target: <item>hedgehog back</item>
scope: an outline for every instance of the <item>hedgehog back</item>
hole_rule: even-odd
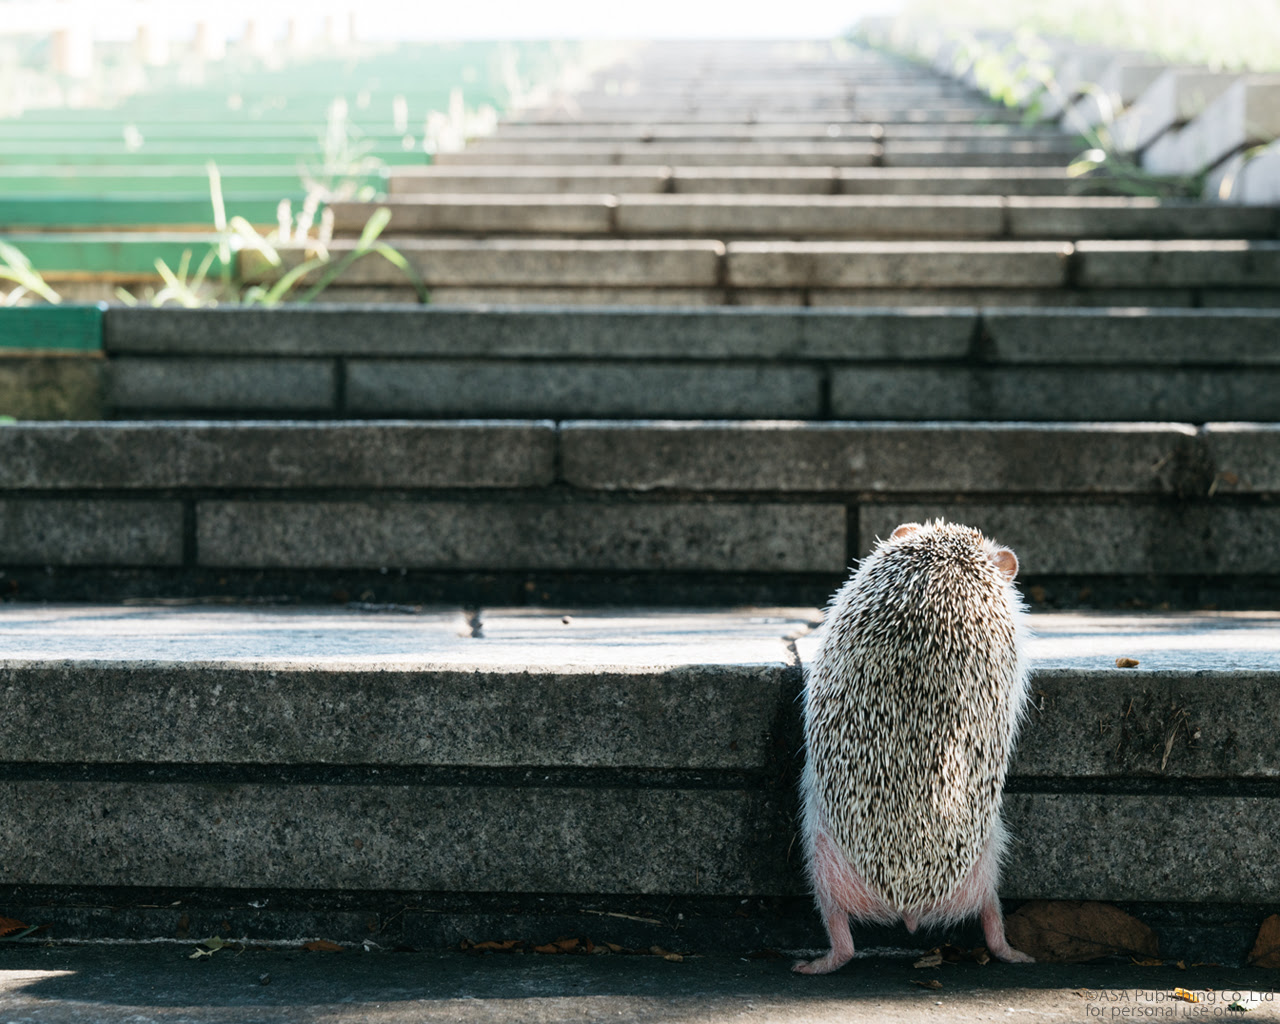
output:
[[[808,677],[805,710],[809,764],[826,831],[870,887],[898,911],[925,911],[953,894],[974,867],[998,821],[1003,785],[1027,683],[1019,658],[1020,601],[1012,585],[991,563],[988,543],[977,530],[950,524],[929,524],[917,532],[881,543],[831,603],[823,644]]]

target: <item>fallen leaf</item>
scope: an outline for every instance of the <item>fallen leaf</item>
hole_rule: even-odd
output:
[[[1250,966],[1266,968],[1280,968],[1280,914],[1273,914],[1266,918],[1261,925],[1253,947],[1247,961]]]
[[[1157,958],[1145,958],[1131,957],[1131,961],[1134,965],[1148,967],[1157,967],[1164,966],[1164,960]]]
[[[1138,667],[1140,663],[1139,660],[1126,657],[1116,658],[1115,665],[1119,668],[1131,668]]]
[[[344,951],[344,947],[340,945],[327,940],[314,940],[314,941],[304,944],[303,948],[308,951],[321,952],[339,952]]]
[[[1006,919],[1006,934],[1011,945],[1040,961],[1055,962],[1083,962],[1114,954],[1121,954],[1143,958],[1158,958],[1158,943],[1154,932],[1139,920],[1109,904],[1085,901],[1034,901],[1023,905]]]
[[[579,939],[573,938],[571,939],[563,939],[555,940],[552,944],[563,952],[570,952],[578,948],[581,944]]]
[[[623,946],[613,943],[606,943],[607,948],[614,953],[623,953]]]
[[[941,989],[943,986],[940,980],[936,979],[922,980],[914,979],[911,983],[921,987],[934,990]]]
[[[1174,998],[1180,999],[1190,1003],[1197,1003],[1201,1002],[1200,997],[1193,992],[1178,987],[1173,990],[1173,994]]]
[[[0,917],[0,936],[8,935],[29,927],[24,923],[15,919]]]
[[[914,968],[923,969],[931,968],[939,966],[943,962],[943,958],[940,952],[935,951],[927,955],[916,961],[913,965]]]
[[[190,959],[198,959],[204,957],[212,957],[215,951],[197,948],[187,957]]]
[[[534,952],[541,954],[554,954],[562,951],[554,944],[549,943],[542,945],[534,946],[533,948]]]
[[[990,962],[991,958],[988,950],[984,947],[980,947],[974,957],[975,962],[981,966],[983,966]]]
[[[663,959],[672,962],[682,962],[684,958],[681,954],[673,952],[670,952],[663,954]]]

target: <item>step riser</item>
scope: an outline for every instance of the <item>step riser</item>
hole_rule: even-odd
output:
[[[1280,575],[1280,515],[1270,501],[1280,489],[1280,435],[1270,428],[1139,425],[1131,429],[817,425],[567,423],[162,425],[8,427],[0,436],[5,447],[0,557],[11,570],[26,566],[149,568],[198,575],[219,570],[418,570],[457,572],[805,574],[833,579],[896,524],[940,515],[983,528],[1019,550],[1027,577],[1178,576],[1189,579]]]

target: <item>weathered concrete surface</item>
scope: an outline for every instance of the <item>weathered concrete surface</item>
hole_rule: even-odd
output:
[[[345,610],[58,606],[0,610],[0,692],[8,709],[0,733],[8,761],[88,763],[579,767],[760,770],[776,759],[777,721],[799,688],[799,666],[788,642],[820,618],[816,608],[749,613],[531,612],[380,614]]]
[[[629,570],[767,572],[839,572],[844,566],[844,506],[839,504],[715,503],[558,504],[553,501],[505,503],[372,499],[368,500],[296,502],[205,500],[197,504],[198,565],[216,567],[397,567],[459,569]]]
[[[882,148],[877,143],[852,141],[710,142],[600,143],[585,142],[531,143],[495,141],[474,145],[463,151],[436,154],[437,165],[448,167],[521,164],[532,165],[614,165],[717,166],[871,166],[879,157]]]
[[[1211,291],[1196,292],[1193,288],[1114,288],[1064,289],[1060,287],[1027,287],[1005,288],[992,286],[937,288],[931,287],[811,288],[807,290],[808,304],[814,307],[898,307],[904,311],[924,307],[952,307],[961,306],[1059,308],[1118,307],[1191,307],[1199,295],[1207,306]],[[1216,305],[1235,307],[1264,304],[1259,300],[1243,301],[1243,297],[1268,296],[1272,292],[1240,290],[1242,296]]]
[[[1198,115],[1234,82],[1239,80],[1239,74],[1209,71],[1202,69],[1173,67],[1160,75],[1110,127],[1109,133],[1112,141],[1122,152],[1130,153],[1142,151],[1167,131],[1189,121]]]
[[[498,285],[594,287],[715,286],[724,246],[714,241],[574,240],[536,239],[409,239],[396,239],[396,247],[430,288],[439,285]],[[356,260],[339,278],[344,284],[404,284],[404,273],[380,255],[372,254]],[[239,254],[243,279],[253,282],[270,277],[277,273],[256,250],[245,250]],[[329,249],[337,257],[350,249],[355,242],[335,241]],[[284,253],[286,262],[301,263],[299,253]]]
[[[491,195],[474,193],[463,196],[426,196],[400,197],[381,204],[390,210],[392,215],[387,228],[388,236],[397,232],[452,233],[545,234],[571,236],[609,234],[612,229],[614,200],[608,195]],[[359,236],[374,208],[367,202],[345,201],[326,204],[334,214],[335,231]]]
[[[1245,1020],[1278,1020],[1274,972],[1195,965],[1183,970],[1112,963],[1075,965],[944,964],[932,972],[911,968],[915,956],[862,956],[832,976],[815,979],[792,974],[788,957],[747,958],[685,947],[681,963],[655,956],[481,955],[452,952],[361,952],[357,943],[344,954],[310,953],[295,948],[222,950],[210,958],[190,961],[195,939],[187,943],[131,946],[43,946],[24,943],[6,951],[0,1003],[8,1017],[40,1024],[152,1024],[179,1019],[195,1024],[300,1024],[321,1020],[335,1024],[554,1024],[569,1020],[607,1020],[625,1024],[691,1024],[747,1017],[762,1024],[912,1024],[922,1021],[996,1019],[1025,1014],[1053,1020],[1109,1019],[1112,1009],[1134,1009],[1133,1019],[1197,1020],[1206,1008],[1224,1010],[1237,994],[1255,1004]],[[1175,987],[1195,991],[1201,1002],[1188,1003],[1172,998]],[[917,982],[937,979],[942,989],[922,988]]]
[[[1154,311],[1145,309],[1120,308],[1103,310],[984,310],[981,326],[992,347],[991,358],[1000,363],[1068,364],[1073,366],[1121,363],[1132,365],[1266,366],[1280,364],[1280,350],[1274,342],[1280,329],[1280,318],[1276,314],[1219,310]]]
[[[0,689],[8,709],[0,734],[8,760],[37,763],[360,765],[758,770],[771,764],[803,666],[817,655],[817,608],[687,612],[661,610],[571,611],[489,609],[370,613],[347,609],[8,605],[0,613]],[[1280,778],[1274,733],[1252,727],[1277,715],[1280,617],[1277,613],[1033,613],[1033,705],[1012,771],[1021,778]],[[1117,668],[1121,657],[1138,660],[1136,668]]]
[[[911,287],[926,281],[932,287],[1057,287],[1065,283],[1070,244],[1046,242],[769,242],[730,242],[727,247],[727,281],[735,287]]]
[[[1273,239],[1280,233],[1280,210],[1273,208],[1244,208],[1207,205],[1199,202],[1127,197],[1014,197],[1005,199],[1009,235],[1015,238],[1040,239],[1132,238],[1141,239],[1245,239],[1250,238]]]
[[[1159,285],[1169,287],[1242,286],[1275,289],[1280,277],[1280,241],[1214,240],[1181,241],[1154,240],[1150,241],[1082,241],[1076,244],[1077,281],[1081,286],[1103,288]]]
[[[430,193],[489,193],[500,194],[523,193],[597,193],[601,194],[661,192],[667,188],[672,171],[665,167],[628,166],[624,168],[604,166],[578,167],[516,166],[474,167],[461,168],[444,165],[397,167],[388,176],[388,193],[393,197]]]
[[[347,365],[346,411],[354,415],[501,416],[621,416],[818,418],[822,409],[820,372],[814,367],[760,366],[698,366],[625,362],[594,363],[547,361],[542,362],[350,360]]]
[[[1184,127],[1159,138],[1141,155],[1143,168],[1157,174],[1196,174],[1211,167],[1244,147],[1272,142],[1280,135],[1280,75],[1247,75],[1232,83]]]
[[[192,359],[178,365],[165,361],[140,358],[112,360],[109,366],[110,405],[117,411],[142,410],[157,412],[184,411],[253,410],[281,413],[299,413],[332,410],[335,396],[335,374],[332,364],[311,360],[269,359],[208,360]]]
[[[1227,416],[1267,421],[1280,418],[1280,372],[1259,370],[1149,367],[1133,368],[1106,367],[1097,369],[1076,364],[1061,368],[1001,367],[935,367],[839,368],[831,371],[831,415],[844,419],[1069,421],[1170,420],[1199,423]]]
[[[288,307],[268,312],[233,308],[194,310],[112,308],[107,314],[107,348],[113,354],[190,355],[238,355],[411,357],[702,359],[839,357],[843,359],[958,358],[965,355],[977,323],[974,310],[915,310],[905,313],[865,310],[849,314],[806,310],[719,309],[679,311],[635,309],[456,308],[435,305],[407,307],[364,306],[341,308]]]
[[[1128,108],[1164,73],[1169,70],[1168,64],[1122,54],[1110,61],[1089,89],[1063,114],[1062,123],[1066,128],[1078,130],[1101,124],[1109,125]]]
[[[10,356],[0,359],[0,414],[22,419],[97,419],[102,415],[105,386],[104,377],[107,363],[95,355],[54,355],[50,356]]]
[[[759,235],[792,238],[839,236],[854,238],[996,238],[1002,233],[1002,204],[994,197],[958,197],[946,199],[912,196],[887,197],[833,196],[740,199],[734,196],[701,196],[624,196],[619,199],[616,213],[617,231],[622,234],[733,237]]]
[[[12,565],[86,566],[105,565],[180,565],[183,551],[183,510],[180,502],[163,500],[69,499],[14,497],[0,500],[0,562]]]
[[[121,422],[85,424],[17,424],[0,428],[0,489],[224,487],[344,487],[534,486],[549,484],[553,477],[555,427],[545,420],[517,424],[477,421],[447,423],[307,421]]]
[[[1251,151],[1233,156],[1211,172],[1206,181],[1204,197],[1209,200],[1247,204],[1280,203],[1280,142],[1274,142],[1260,151]]]
[[[1280,452],[1276,449],[1280,440],[1280,423],[1272,422],[1212,424],[1205,426],[1204,440],[1215,471],[1214,490],[1226,493],[1264,493],[1280,491]]]
[[[1174,424],[1028,426],[1022,423],[973,425],[764,422],[733,424],[675,422],[646,424],[642,429],[604,422],[572,421],[561,424],[564,479],[578,487],[609,490],[763,490],[887,492],[958,491],[980,494],[994,491],[1156,494],[1174,490],[1195,435],[1190,427]]]
[[[958,503],[946,501],[862,506],[859,516],[860,552],[870,551],[877,536],[886,536],[900,523],[940,516],[976,527],[1017,550],[1025,575],[1068,573],[1105,575],[1158,573],[1171,575],[1272,573],[1280,570],[1280,510],[1268,505],[1257,507],[1217,505],[1208,502],[1126,505],[1056,501],[1024,502],[1009,501]]]
[[[0,781],[0,812],[10,824],[0,884],[334,889],[469,892],[749,894],[783,889],[788,822],[776,796],[749,790],[529,785],[513,779],[513,785],[325,784],[51,781]]]

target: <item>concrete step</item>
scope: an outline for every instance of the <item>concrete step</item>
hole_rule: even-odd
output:
[[[1096,238],[1274,239],[1280,236],[1280,207],[1247,207],[1123,197],[876,196],[660,195],[647,194],[578,195],[464,194],[400,198],[380,203],[392,212],[387,236],[459,234],[644,237],[787,238],[1067,239]],[[358,236],[376,206],[366,202],[332,202],[335,232]]]
[[[592,142],[530,142],[480,139],[463,151],[438,153],[435,163],[442,166],[505,165],[516,163],[551,165],[648,165],[727,166],[742,165],[765,166],[911,167],[928,166],[1044,166],[1065,167],[1083,152],[1080,141],[1064,136],[1058,138],[1011,140],[980,138],[949,140],[886,139],[882,142],[833,140],[720,142],[716,141]]]
[[[424,417],[485,416],[859,419],[918,420],[1280,420],[1280,356],[1273,345],[1280,327],[1279,311],[932,310],[922,311],[728,309],[695,311],[415,307],[371,309],[334,307],[272,310],[91,309],[94,348],[104,344],[108,358],[102,408],[118,417],[205,415],[220,416]],[[15,331],[33,329],[17,314]]]
[[[1274,305],[1280,301],[1280,242],[1236,240],[1148,241],[766,241],[480,238],[397,238],[396,245],[438,302],[547,302],[631,304],[719,304],[842,305],[979,304],[1028,305],[1081,303],[1101,306],[1142,305]],[[358,302],[359,288],[401,288],[400,296],[413,296],[402,271],[379,255],[357,259],[337,280],[344,290],[331,297]],[[273,272],[260,254],[251,250],[239,254],[239,273],[245,281],[262,281]],[[335,240],[330,252],[341,255],[354,243]],[[300,262],[300,253],[286,253],[286,262]]]
[[[396,167],[390,174],[386,190],[393,197],[425,193],[599,193],[612,194],[673,193],[783,194],[1058,195],[1104,194],[1119,187],[1113,180],[1095,175],[1076,177],[1057,167],[946,168],[766,167],[663,167],[594,165],[585,167],[518,164],[458,167],[445,164],[422,167]]]
[[[665,899],[686,910],[752,905],[746,920],[724,929],[729,949],[817,930],[815,913],[757,909],[757,901],[808,901],[794,849],[794,789],[799,767],[796,693],[813,644],[814,609],[681,612],[454,610],[6,605],[0,612],[6,706],[0,802],[8,822],[0,886],[27,888],[45,897],[36,917],[66,939],[126,931],[173,935],[176,907],[122,915],[106,909],[181,891],[195,908],[244,893],[220,933],[269,940],[259,929],[288,916],[254,911],[285,893],[346,904],[357,912],[329,916],[329,938],[350,941],[381,932],[379,915],[360,912],[394,894],[413,894],[413,940],[458,941],[481,913],[502,908],[523,932],[538,917],[509,910],[534,896],[580,907],[590,898]],[[1240,724],[1274,720],[1280,616],[1203,614],[1033,615],[1034,710],[1015,755],[1004,804],[1015,837],[1003,888],[1006,899],[1091,899],[1157,905],[1225,903],[1261,911],[1280,896],[1273,830],[1275,736]],[[1168,871],[1170,844],[1180,851],[1178,872]],[[1138,659],[1138,670],[1116,668],[1118,656]]]
[[[875,141],[905,139],[967,139],[1034,140],[1061,139],[1063,134],[1057,127],[1000,123],[918,124],[862,120],[850,122],[769,122],[743,121],[723,123],[708,122],[632,121],[601,123],[522,123],[500,122],[490,138],[507,142],[627,141],[648,143],[670,140],[767,140],[862,139]]]
[[[9,592],[29,598],[139,595],[290,594],[328,601],[333,593],[448,595],[460,601],[542,593],[591,602],[611,593],[628,600],[701,600],[736,591],[787,601],[823,601],[850,563],[900,522],[938,516],[970,522],[1013,545],[1042,600],[1055,604],[1142,599],[1275,604],[1280,573],[1280,517],[1276,513],[1280,436],[1273,424],[925,423],[537,420],[535,421],[148,422],[13,424],[0,431],[0,513],[5,524],[0,555]]]

